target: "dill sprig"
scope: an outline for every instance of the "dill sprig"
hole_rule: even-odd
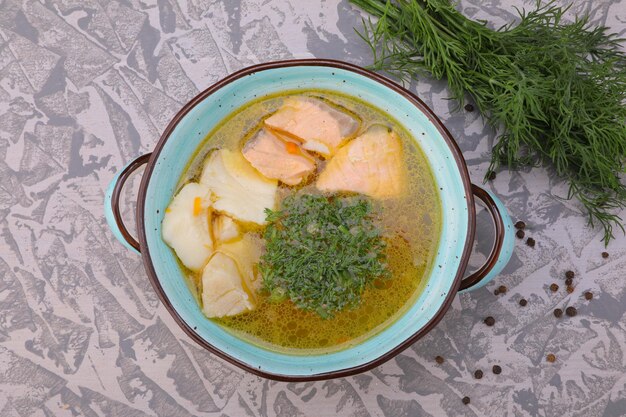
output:
[[[280,211],[266,210],[266,218],[269,223],[264,232],[266,243],[266,252],[262,257],[258,267],[262,275],[264,289],[270,293],[270,300],[280,301],[289,298],[299,308],[316,312],[324,318],[330,317],[337,311],[357,305],[365,288],[376,278],[389,276],[384,251],[386,245],[372,219],[371,204],[362,197],[330,197],[302,194],[294,194],[284,198]]]
[[[617,211],[626,207],[626,186],[620,178],[626,170],[626,55],[621,51],[620,40],[605,27],[592,27],[587,16],[575,18],[570,24],[562,21],[568,8],[559,7],[552,1],[542,5],[539,1],[533,12],[518,11],[520,20],[493,31],[485,23],[470,20],[457,11],[450,0],[349,0],[379,19],[375,24],[368,18],[359,34],[371,48],[374,59],[372,69],[385,71],[406,81],[423,74],[447,81],[453,98],[462,106],[466,94],[472,97],[488,124],[502,130],[493,147],[489,172],[505,164],[512,170],[524,166],[551,165],[570,187],[566,199],[576,198],[581,202],[591,226],[599,223],[603,228],[605,245],[613,238],[613,226],[624,229]]]

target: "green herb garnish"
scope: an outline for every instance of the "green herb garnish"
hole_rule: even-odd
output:
[[[279,301],[289,298],[298,308],[316,312],[324,318],[331,317],[334,313],[347,307],[355,307],[359,302],[363,291],[374,279],[389,276],[384,253],[386,245],[373,221],[371,204],[362,197],[328,197],[304,194],[293,194],[284,199],[280,211],[266,210],[266,218],[269,223],[265,230],[266,252],[262,257],[259,266],[263,279],[263,286],[270,294],[270,300]]]
[[[364,30],[360,35],[371,47],[374,58],[373,69],[384,70],[406,80],[427,73],[438,79],[446,79],[453,97],[462,105],[466,93],[473,98],[489,125],[503,128],[502,133],[494,145],[490,172],[503,163],[512,168],[550,164],[569,185],[568,198],[576,197],[583,205],[591,225],[598,222],[603,226],[605,244],[613,237],[613,225],[625,229],[615,211],[626,207],[626,186],[619,178],[625,172],[626,144],[626,56],[620,49],[620,40],[605,27],[592,27],[587,17],[576,17],[572,23],[562,23],[566,9],[549,2],[528,13],[519,11],[519,21],[496,30],[488,28],[485,22],[472,21],[458,12],[450,0],[349,0],[380,19],[375,23],[364,21]]]

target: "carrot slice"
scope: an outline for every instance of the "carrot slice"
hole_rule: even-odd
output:
[[[293,154],[298,154],[299,152],[298,145],[292,142],[286,142],[286,149],[288,153]]]
[[[195,216],[199,215],[202,209],[201,204],[202,200],[201,197],[195,197],[193,207],[193,212],[194,216]]]

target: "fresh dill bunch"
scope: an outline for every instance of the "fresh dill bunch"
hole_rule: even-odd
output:
[[[372,218],[372,207],[368,200],[360,197],[332,197],[304,194],[292,194],[283,200],[281,209],[276,211],[266,209],[266,218],[269,223],[264,232],[266,243],[266,253],[262,256],[259,266],[263,281],[263,287],[270,295],[270,300],[279,301],[289,298],[299,308],[317,313],[324,318],[332,317],[335,312],[357,305],[365,288],[375,279],[389,276],[384,252],[386,245]]]
[[[465,94],[471,95],[489,126],[503,129],[493,148],[489,172],[503,165],[513,169],[525,166],[551,165],[569,185],[568,199],[577,198],[582,204],[592,226],[598,223],[603,227],[605,245],[613,238],[613,226],[625,229],[616,211],[626,207],[626,186],[620,177],[626,172],[626,56],[620,48],[623,40],[608,32],[606,27],[593,27],[586,17],[577,17],[570,24],[561,21],[568,8],[559,7],[552,1],[542,5],[539,1],[534,11],[519,11],[519,21],[494,30],[487,27],[485,22],[472,21],[458,12],[450,0],[349,0],[379,19],[375,24],[368,18],[359,34],[371,48],[374,58],[373,69],[386,71],[406,81],[427,74],[447,81],[453,97],[462,107]]]

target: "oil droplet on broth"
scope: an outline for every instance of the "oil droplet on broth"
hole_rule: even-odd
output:
[[[323,319],[316,314],[298,309],[291,302],[271,303],[262,295],[255,310],[238,316],[213,319],[225,329],[250,342],[271,350],[299,354],[330,352],[340,350],[365,340],[396,320],[418,296],[425,283],[423,277],[430,271],[436,252],[441,226],[441,211],[439,197],[427,159],[411,137],[393,118],[379,110],[354,98],[324,91],[296,91],[260,99],[234,113],[209,134],[188,166],[187,173],[181,178],[180,186],[198,175],[209,149],[227,148],[232,150],[241,149],[243,138],[262,121],[265,116],[279,108],[285,96],[292,94],[306,94],[325,98],[362,117],[362,131],[374,124],[385,124],[394,128],[402,141],[409,180],[406,194],[397,199],[372,202],[377,216],[375,220],[387,242],[387,261],[392,274],[392,278],[376,280],[362,295],[362,302],[353,309],[339,312],[331,319]],[[302,187],[302,191],[317,194],[313,179]],[[199,277],[186,270],[191,285],[198,286]],[[283,198],[293,190],[281,185],[279,197]],[[259,230],[246,230],[251,233],[259,233]],[[324,169],[321,163],[317,171]]]

